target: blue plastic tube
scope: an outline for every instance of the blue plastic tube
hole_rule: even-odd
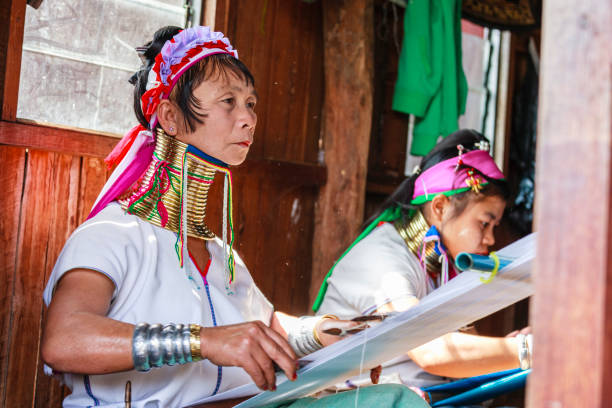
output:
[[[448,393],[446,394],[462,392],[472,389],[486,383],[488,383],[523,371],[519,368],[515,369],[507,370],[461,379],[447,383],[430,386],[422,389],[426,392],[441,393]]]
[[[431,407],[458,406],[475,404],[505,393],[524,387],[526,382],[527,376],[531,373],[531,368],[482,385],[463,393],[433,403]]]
[[[495,266],[495,260],[489,256],[473,254],[465,252],[460,252],[457,256],[455,260],[455,264],[458,270],[463,271],[469,269],[491,272]],[[511,263],[513,261],[510,259],[499,257],[499,263],[500,261],[499,270]]]

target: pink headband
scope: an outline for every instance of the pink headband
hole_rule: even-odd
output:
[[[232,47],[228,39],[220,32],[212,32],[209,27],[198,26],[182,30],[171,39],[165,43],[160,52],[156,57],[154,65],[149,73],[146,90],[141,99],[142,112],[149,123],[149,129],[139,125],[130,130],[115,147],[105,160],[109,168],[117,166],[99,195],[88,217],[93,217],[109,203],[115,200],[129,187],[141,177],[151,160],[155,145],[155,139],[150,130],[154,129],[157,122],[156,110],[161,100],[168,98],[179,77],[197,62],[210,55],[224,53],[238,58],[238,53]]]
[[[414,190],[411,204],[415,205],[419,205],[431,200],[438,194],[444,194],[448,196],[469,190],[479,192],[482,185],[487,183],[486,178],[484,181],[479,173],[493,179],[503,179],[504,175],[499,169],[492,158],[487,151],[481,150],[474,150],[467,153],[448,159],[437,164],[423,172],[415,181]]]

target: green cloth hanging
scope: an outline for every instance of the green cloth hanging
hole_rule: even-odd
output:
[[[393,110],[415,115],[416,118],[411,149],[411,155],[425,156],[434,147],[439,136],[446,136],[458,129],[458,117],[465,112],[467,93],[467,81],[462,67],[461,0],[407,0],[404,19],[404,35],[393,102]]]

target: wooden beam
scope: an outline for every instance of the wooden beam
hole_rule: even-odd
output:
[[[363,219],[368,152],[371,129],[373,83],[373,0],[335,0],[323,2],[324,62],[325,89],[324,94],[323,122],[325,162],[328,170],[328,182],[320,191],[315,214],[315,232],[313,246],[313,272],[310,291],[310,300],[314,299],[324,276],[337,258],[357,235]]]
[[[24,31],[26,0],[0,0],[0,19],[3,23],[0,27],[0,117],[4,120],[14,121],[16,118],[17,106],[21,61],[22,47]]]
[[[104,158],[112,149],[119,139],[115,137],[104,135],[97,133],[91,133],[81,130],[35,124],[0,121],[0,144],[4,144],[71,154],[82,156]]]
[[[536,213],[537,251],[535,266],[536,285],[531,319],[534,330],[534,369],[529,381],[527,399],[528,407],[607,407],[612,397],[612,103],[612,2],[556,0],[544,2],[538,129]]]

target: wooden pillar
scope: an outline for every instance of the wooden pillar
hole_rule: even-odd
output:
[[[16,117],[21,61],[22,47],[24,31],[26,0],[0,0],[0,32],[0,116],[2,120],[15,121]]]
[[[536,287],[531,319],[534,330],[534,369],[528,385],[527,406],[533,408],[608,407],[612,397],[612,148],[612,2],[593,0],[552,0],[544,2],[538,131],[536,214],[536,228],[538,236],[535,270]]]
[[[373,0],[327,0],[323,2],[324,62],[324,76],[325,86],[323,116],[323,140],[324,160],[328,173],[327,183],[320,192],[315,211],[315,229],[313,247],[313,269],[311,283],[310,300],[314,300],[324,276],[337,258],[357,236],[363,219],[368,152],[371,127],[373,84]]]

